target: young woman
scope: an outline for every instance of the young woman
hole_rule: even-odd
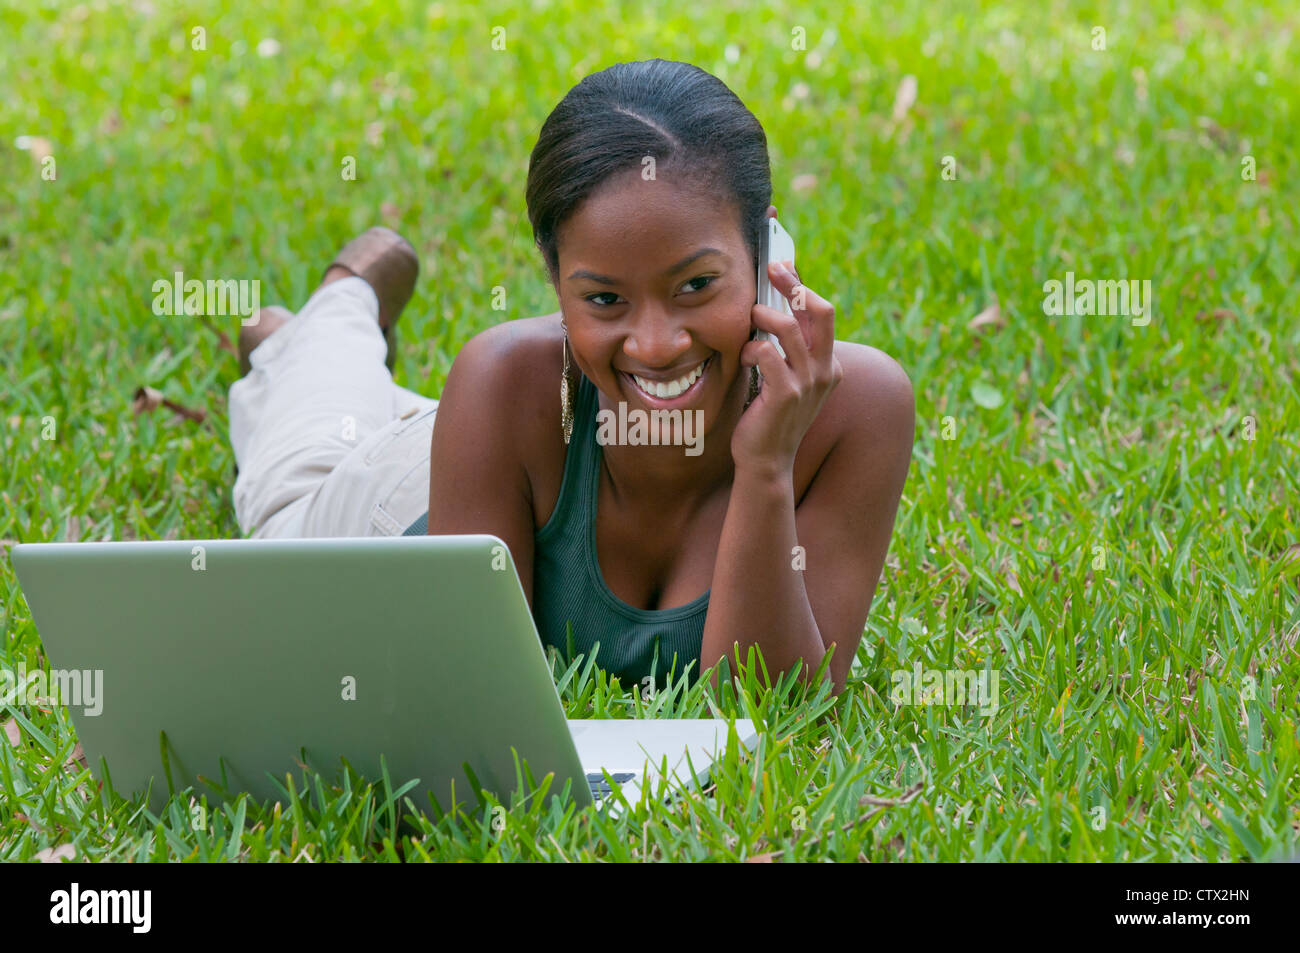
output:
[[[759,122],[720,80],[688,64],[656,60],[614,65],[579,82],[547,118],[531,156],[526,196],[530,221],[561,310],[551,315],[502,323],[475,336],[456,357],[439,402],[397,387],[385,365],[393,323],[415,286],[416,260],[412,247],[392,232],[376,228],[347,245],[299,315],[269,308],[241,340],[250,371],[230,389],[231,436],[239,469],[233,498],[240,525],[257,537],[491,533],[507,542],[544,643],[566,650],[566,624],[580,653],[600,642],[597,663],[627,684],[689,669],[693,678],[725,657],[733,667],[757,645],[773,678],[801,663],[806,678],[834,646],[829,672],[837,693],[845,686],[882,568],[911,456],[915,408],[910,381],[896,362],[878,349],[834,340],[832,303],[778,264],[769,269],[771,284],[791,301],[793,317],[755,303],[760,233],[774,214],[766,139]],[[664,439],[620,442],[597,428],[600,411],[648,417]],[[694,454],[668,439],[665,409],[702,421]],[[757,328],[781,345],[750,339]]]

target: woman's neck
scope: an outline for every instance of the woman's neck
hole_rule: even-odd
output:
[[[633,445],[624,441],[628,428],[626,421],[635,411],[614,404],[602,393],[597,390],[598,419],[605,424],[604,436],[616,438],[601,441],[604,466],[617,499],[668,511],[684,507],[691,509],[714,497],[719,490],[730,485],[735,474],[731,451],[731,436],[743,410],[748,388],[747,370],[727,395],[720,418],[712,422],[702,420],[701,432],[696,432],[689,417],[703,413],[685,411],[679,433],[689,438],[677,444],[653,445]],[[597,438],[603,437],[598,424]]]

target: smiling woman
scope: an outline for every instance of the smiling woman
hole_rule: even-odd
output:
[[[258,535],[349,535],[406,532],[495,534],[510,547],[543,641],[566,652],[598,650],[597,663],[626,682],[698,672],[757,646],[772,677],[800,665],[806,678],[833,648],[827,675],[843,689],[880,575],[910,459],[914,423],[911,384],[896,362],[875,349],[834,340],[834,306],[778,263],[769,268],[770,283],[791,302],[792,316],[755,303],[758,242],[773,209],[766,137],[754,116],[720,80],[689,64],[656,60],[615,65],[578,83],[547,118],[531,157],[526,199],[533,232],[561,308],[555,314],[501,324],[472,338],[456,358],[438,403],[395,387],[384,368],[378,315],[395,296],[381,268],[346,266],[292,319],[254,351],[244,394],[232,393],[232,434],[245,492],[236,491],[237,514]],[[674,413],[699,421],[698,453],[684,455],[678,442],[599,436],[598,420],[638,412],[667,434]],[[352,443],[333,437],[341,416],[353,419]],[[264,403],[272,403],[297,420],[270,422]],[[751,339],[765,330],[781,345]]]

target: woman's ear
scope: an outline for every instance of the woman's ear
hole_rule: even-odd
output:
[[[767,219],[774,218],[777,216],[777,208],[773,205],[769,205],[766,214]]]

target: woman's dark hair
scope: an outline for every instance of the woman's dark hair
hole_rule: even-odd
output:
[[[720,79],[695,66],[680,62],[656,59],[614,65],[588,76],[571,89],[545,120],[531,155],[525,199],[533,232],[553,282],[558,280],[557,231],[571,214],[607,179],[626,170],[642,168],[643,157],[654,156],[656,177],[664,175],[707,185],[714,194],[732,196],[739,210],[741,230],[756,266],[761,231],[771,198],[771,175],[765,134],[758,120]]]

